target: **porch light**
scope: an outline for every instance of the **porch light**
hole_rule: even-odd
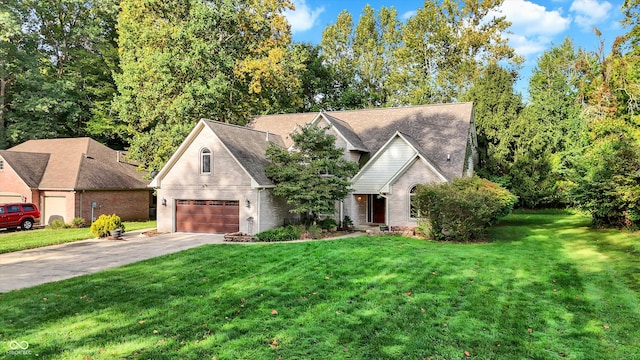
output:
[[[251,206],[250,200],[246,199],[246,207],[248,208],[252,207]]]
[[[164,197],[161,201],[161,205],[163,206],[167,206],[167,201]]]

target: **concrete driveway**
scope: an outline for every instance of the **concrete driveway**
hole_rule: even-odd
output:
[[[139,232],[128,232],[123,235],[123,240],[92,239],[4,254],[0,254],[0,292],[5,292],[69,278],[120,266],[147,259],[207,244],[223,244],[223,236],[212,234],[197,234],[183,233],[161,234],[150,237],[143,235]]]

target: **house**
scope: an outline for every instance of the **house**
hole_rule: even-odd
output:
[[[90,221],[102,214],[116,214],[124,220],[149,220],[152,203],[152,191],[148,187],[148,182],[138,170],[136,165],[125,161],[123,152],[114,150],[90,138],[71,138],[30,140],[6,150],[0,150],[0,202],[17,201],[34,202],[41,210],[41,222],[46,225],[57,219],[68,223],[78,216]]]
[[[300,125],[310,123],[331,127],[327,131],[336,137],[336,145],[344,150],[345,158],[358,162],[361,168],[352,180],[353,193],[337,204],[336,219],[341,220],[348,215],[355,226],[378,224],[415,228],[416,220],[410,203],[417,184],[432,182],[446,182],[458,177],[470,176],[477,161],[477,147],[472,103],[459,103],[408,107],[259,116],[243,127],[206,120],[199,121],[164,167],[157,174],[150,186],[157,189],[159,203],[157,215],[159,232],[200,232],[225,233],[238,231],[253,234],[279,226],[292,218],[285,201],[272,195],[271,190],[275,185],[265,175],[264,169],[269,163],[264,154],[270,142],[289,149],[293,143],[289,135]]]

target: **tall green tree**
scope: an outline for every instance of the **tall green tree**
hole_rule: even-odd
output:
[[[337,17],[336,23],[328,25],[323,31],[321,43],[322,50],[322,54],[329,67],[331,78],[333,82],[333,91],[328,95],[327,102],[329,104],[329,109],[354,109],[362,107],[362,95],[355,89],[355,62],[353,28],[353,19],[351,14],[344,9]]]
[[[202,117],[235,124],[244,124],[251,115],[269,112],[273,102],[282,107],[290,106],[284,101],[274,101],[288,98],[298,104],[302,57],[291,55],[289,29],[282,11],[291,7],[290,1],[280,0],[205,0],[171,1],[122,0],[118,23],[121,73],[115,77],[119,93],[114,103],[120,123],[116,125],[126,129],[132,156],[148,169],[160,168],[177,147],[191,127]]]
[[[472,101],[474,105],[474,119],[476,127],[479,151],[479,173],[484,177],[498,181],[504,181],[508,176],[507,172],[513,159],[511,152],[511,146],[513,139],[511,129],[514,125],[523,107],[522,98],[515,90],[516,72],[507,70],[494,62],[485,67],[470,89],[460,99],[464,101]]]
[[[547,51],[540,57],[529,82],[529,102],[511,128],[512,139],[512,162],[509,172],[511,186],[510,190],[520,198],[520,205],[528,207],[539,207],[560,205],[565,201],[558,190],[558,183],[566,179],[561,173],[561,161],[567,151],[576,149],[582,146],[581,140],[586,128],[585,122],[581,116],[581,107],[579,86],[582,74],[576,68],[578,56],[572,42],[567,38],[563,43]]]
[[[319,215],[334,214],[336,209],[336,201],[343,199],[350,193],[350,179],[358,172],[358,163],[346,160],[343,156],[343,150],[335,147],[335,137],[326,133],[329,128],[323,128],[310,124],[306,124],[290,135],[294,143],[294,150],[290,151],[273,144],[268,147],[266,154],[271,163],[265,170],[267,176],[271,178],[276,185],[273,191],[275,195],[284,198],[292,207],[291,212],[301,214],[308,220],[312,221],[317,220]]]
[[[18,17],[22,41],[18,48],[29,62],[29,66],[22,65],[22,73],[13,78],[11,92],[6,98],[5,108],[8,143],[13,144],[32,138],[82,136],[87,134],[87,123],[93,118],[97,104],[109,104],[115,91],[111,74],[117,63],[117,54],[115,50],[115,17],[117,10],[117,0],[92,0],[86,1],[74,0],[44,1],[28,0],[20,1],[8,0],[3,6]],[[33,43],[33,46],[27,45],[25,41]]]
[[[499,35],[507,29],[510,24],[504,17],[488,17],[487,15],[501,5],[502,0],[479,1],[475,0],[465,0],[461,2],[450,0],[442,0],[437,2],[426,2],[405,24],[402,29],[402,45],[398,51],[399,62],[398,73],[392,78],[396,81],[391,85],[396,91],[392,95],[392,103],[409,104],[420,104],[449,102],[457,100],[471,85],[483,67],[491,63],[504,62],[516,67],[521,60],[507,44],[507,40]]]

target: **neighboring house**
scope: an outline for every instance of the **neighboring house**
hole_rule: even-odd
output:
[[[75,217],[81,217],[90,222],[101,214],[116,214],[124,220],[149,220],[152,204],[152,192],[136,165],[125,161],[123,152],[114,150],[89,138],[64,138],[56,139],[30,140],[7,150],[0,150],[0,202],[15,201],[34,202],[41,210],[41,222],[46,225],[58,218],[69,224]]]
[[[253,119],[246,128],[207,120],[200,120],[165,166],[160,170],[150,185],[158,190],[158,230],[162,232],[200,232],[223,233],[240,231],[251,235],[281,225],[294,218],[284,200],[273,196],[271,190],[275,185],[265,176],[264,169],[269,163],[264,154],[269,142],[288,148],[293,144],[290,135],[299,125],[309,123],[330,127],[328,132],[336,136],[336,145],[344,150],[345,158],[358,162],[361,166],[359,172],[352,180],[353,193],[337,204],[336,220],[341,220],[346,216],[350,217],[355,226],[382,224],[414,228],[417,224],[411,201],[416,185],[431,182],[446,182],[458,177],[471,175],[477,160],[477,147],[472,103],[438,105],[346,111],[259,116]]]

